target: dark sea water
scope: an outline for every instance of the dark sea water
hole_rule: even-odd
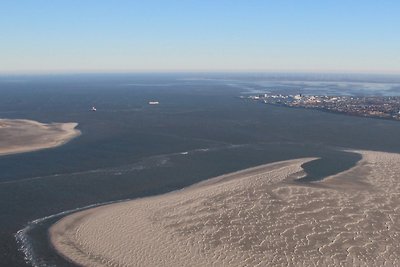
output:
[[[251,83],[251,78],[215,76],[192,74],[109,74],[103,75],[25,76],[0,76],[0,118],[23,118],[46,122],[78,122],[82,135],[62,147],[23,154],[0,157],[0,266],[28,266],[25,257],[35,266],[68,266],[72,265],[56,254],[48,243],[47,227],[70,211],[92,205],[159,194],[179,189],[211,177],[266,163],[302,157],[317,157],[322,158],[305,165],[308,176],[301,182],[311,182],[354,166],[361,159],[358,154],[342,151],[348,148],[400,152],[400,122],[349,116],[303,109],[293,109],[268,105],[242,100],[237,97],[251,90],[277,90],[276,79],[270,89],[266,82]],[[279,90],[296,90],[283,83]],[[152,100],[160,101],[159,105],[150,106],[146,103]],[[89,111],[94,104],[98,112]],[[393,85],[389,90],[398,93]],[[368,95],[373,86],[368,84]]]

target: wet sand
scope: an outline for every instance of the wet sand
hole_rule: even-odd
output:
[[[312,158],[293,160],[266,165],[214,178],[185,189],[167,194],[103,206],[75,213],[62,219],[52,226],[49,231],[52,244],[65,258],[84,266],[399,266],[400,256],[400,155],[380,152],[358,151],[364,157],[356,166],[349,170],[318,182],[302,183],[294,181],[304,175],[301,165]]]
[[[81,132],[74,128],[79,124],[75,123],[54,123],[46,124],[30,120],[25,120],[17,119],[13,120],[9,119],[0,119],[0,156],[5,155],[27,152],[56,147],[64,144],[74,138],[80,135]]]

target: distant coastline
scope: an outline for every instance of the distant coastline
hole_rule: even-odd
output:
[[[260,95],[253,95],[246,98],[242,96],[239,98],[246,99],[250,99],[255,101],[259,101],[266,104],[294,108],[300,108],[311,109],[333,113],[361,117],[374,118],[400,121],[400,97],[396,96],[384,96],[386,97],[376,96],[361,97],[351,96],[339,96],[301,95],[265,94]]]
[[[29,152],[56,147],[64,144],[75,138],[81,134],[81,131],[77,129],[78,123],[68,122],[70,123],[51,123],[47,124],[31,120],[17,119],[0,119],[0,156]]]
[[[366,115],[353,114],[340,111],[332,110],[321,108],[312,107],[294,106],[289,106],[281,104],[278,104],[266,103],[266,105],[281,107],[292,109],[298,109],[313,110],[327,113],[341,115],[353,117],[364,118],[380,120],[391,121],[398,121],[400,120],[396,119],[386,117],[382,117]]]

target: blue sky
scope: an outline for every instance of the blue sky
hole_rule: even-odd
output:
[[[245,0],[241,1],[229,0],[168,0],[160,1],[60,0],[13,1],[1,0],[0,5],[0,72],[35,72],[126,71],[291,71],[400,73],[400,0],[377,1],[359,0],[336,1],[300,0]]]

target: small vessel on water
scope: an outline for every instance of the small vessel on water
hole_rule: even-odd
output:
[[[91,109],[91,111],[95,112],[96,111],[97,111],[96,107],[94,105]]]
[[[157,101],[149,101],[148,104],[151,105],[157,105],[160,103]]]

